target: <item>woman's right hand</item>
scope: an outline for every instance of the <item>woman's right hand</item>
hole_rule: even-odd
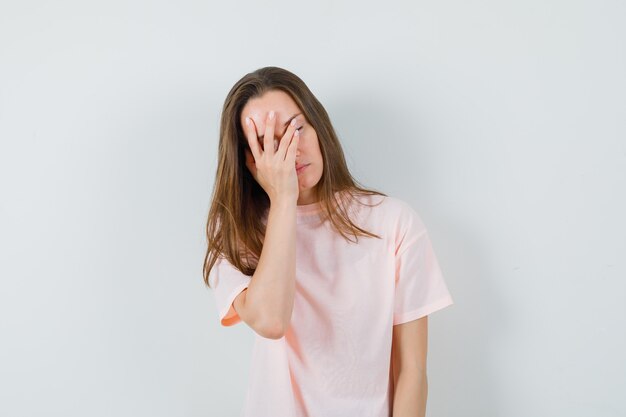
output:
[[[295,117],[291,122],[275,150],[274,133],[276,120],[275,114],[272,110],[267,116],[263,141],[262,143],[257,136],[255,124],[251,117],[246,117],[243,129],[250,149],[245,148],[246,158],[246,165],[255,179],[267,193],[271,201],[281,198],[293,198],[297,200],[299,191],[297,174],[295,168],[295,160],[299,139],[299,133],[295,128]]]

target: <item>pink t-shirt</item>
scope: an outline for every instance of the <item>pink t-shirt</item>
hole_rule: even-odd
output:
[[[332,229],[329,221],[320,222],[320,203],[297,206],[296,259],[296,292],[290,325],[282,339],[269,339],[256,334],[246,400],[241,417],[390,417],[393,389],[391,364],[392,326],[420,318],[453,304],[424,224],[415,210],[399,198],[374,195],[358,197],[369,204],[383,202],[379,205],[371,207],[354,204],[355,219],[361,228],[379,235],[383,239],[359,237],[358,244],[350,243]],[[252,278],[243,274],[220,257],[209,276],[222,326],[229,326],[242,322],[231,304],[235,298],[249,283]]]

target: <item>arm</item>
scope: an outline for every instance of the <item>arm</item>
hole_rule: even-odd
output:
[[[295,129],[295,118],[291,122],[279,143],[278,149],[274,150],[275,128],[276,119],[274,111],[270,111],[267,116],[262,148],[256,129],[256,124],[251,117],[246,116],[243,126],[250,149],[246,149],[246,165],[255,179],[267,194],[270,200],[270,205],[263,244],[258,264],[247,289],[237,296],[233,302],[233,306],[241,318],[261,336],[274,339],[282,337],[291,320],[295,291],[295,272],[296,220],[296,206],[299,193],[297,174],[295,170],[295,156],[300,138]]]
[[[426,366],[427,358],[427,349],[428,315],[421,318],[393,326],[392,357],[393,378],[394,380],[393,417],[424,417],[426,412],[426,406],[428,390]]]
[[[233,306],[241,318],[245,322],[260,335],[267,338],[276,339],[282,337],[290,322],[293,308],[295,289],[296,205],[295,200],[286,198],[272,201],[269,210],[263,247],[256,270],[248,287],[234,299]]]

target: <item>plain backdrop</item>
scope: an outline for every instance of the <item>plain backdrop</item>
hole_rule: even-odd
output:
[[[245,396],[253,334],[245,324],[221,328],[211,290],[204,286],[201,272],[206,246],[204,230],[215,172],[221,106],[229,89],[243,75],[265,65],[281,66],[299,75],[325,106],[340,137],[353,175],[362,183],[412,203],[427,226],[455,304],[429,318],[429,417],[626,416],[626,304],[626,220],[626,3],[619,1],[518,0],[514,1],[408,1],[230,2],[119,0],[97,1],[1,1],[0,19],[0,416],[127,417],[237,416]]]

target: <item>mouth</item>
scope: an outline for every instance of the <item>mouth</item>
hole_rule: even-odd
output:
[[[303,171],[308,165],[311,165],[309,164],[305,164],[301,165],[296,165],[296,172],[299,173]]]

